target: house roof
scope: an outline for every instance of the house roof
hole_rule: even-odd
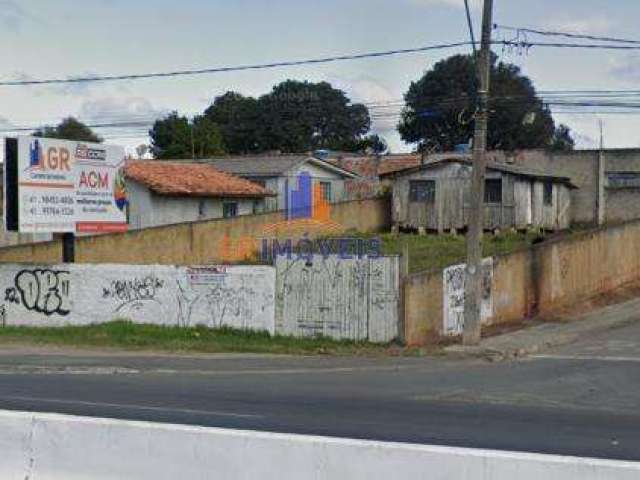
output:
[[[487,164],[487,170],[498,171],[520,176],[542,180],[551,180],[560,183],[565,183],[571,188],[579,188],[574,185],[569,177],[558,175],[544,171],[515,165],[492,162]],[[393,171],[385,174],[381,174],[381,177],[396,177],[408,174],[424,169],[428,169],[446,163],[463,163],[470,166],[473,166],[471,155],[465,154],[440,154],[442,155],[432,156],[426,163],[397,171]]]
[[[356,173],[363,177],[377,177],[382,174],[390,173],[419,165],[421,161],[421,156],[414,154],[391,154],[382,156],[344,156],[327,160],[332,164]]]
[[[274,195],[269,191],[257,184],[221,171],[208,164],[164,161],[156,160],[142,160],[129,162],[125,167],[126,177],[144,185],[157,194],[176,196],[219,197],[234,197],[257,198]]]
[[[354,178],[358,175],[355,173],[326,161],[306,155],[258,155],[256,156],[243,156],[214,158],[201,160],[223,171],[237,175],[246,176],[281,176],[285,174],[298,166],[308,162],[347,177]]]

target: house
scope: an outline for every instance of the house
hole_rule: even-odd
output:
[[[394,229],[405,228],[439,232],[463,230],[468,226],[468,217],[470,210],[470,193],[472,164],[470,155],[452,154],[439,156],[436,160],[396,172],[381,175],[381,177],[392,180],[393,203],[392,212]],[[492,163],[487,168],[485,191],[485,230],[491,230],[511,228],[524,229],[531,227],[549,230],[559,230],[568,228],[570,224],[571,192],[575,187],[569,178],[511,165]]]
[[[346,192],[345,183],[358,178],[357,174],[326,161],[306,155],[262,155],[254,156],[227,157],[202,160],[220,170],[244,178],[260,185],[270,191],[276,193],[275,197],[267,198],[265,204],[266,211],[286,210],[289,203],[291,193],[296,187],[301,174],[311,176],[313,186],[321,189],[324,199],[332,203],[338,202],[350,199]]]
[[[578,188],[571,191],[572,203],[570,217],[572,224],[614,224],[640,218],[640,148],[622,148],[620,149],[604,149],[576,150],[565,152],[557,152],[541,150],[524,150],[512,152],[488,152],[489,160],[500,163],[534,169],[551,174],[569,177]]]
[[[128,211],[128,218],[130,230],[169,224],[211,219],[232,217],[251,214],[262,210],[265,199],[274,195],[261,186],[219,170],[210,165],[199,163],[175,162],[152,160],[130,161],[125,168],[129,204]]]

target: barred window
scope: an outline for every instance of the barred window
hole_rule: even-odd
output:
[[[485,196],[484,194],[485,203],[498,204],[502,204],[502,179],[486,179],[485,182]]]
[[[410,181],[410,189],[409,196],[411,202],[435,202],[436,184],[435,180],[417,180],[413,181]]]

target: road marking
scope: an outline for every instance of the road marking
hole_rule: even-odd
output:
[[[583,360],[609,362],[625,362],[640,363],[640,357],[611,356],[583,355],[563,355],[543,354],[538,355],[531,355],[530,358],[535,359],[567,360]]]
[[[180,413],[231,417],[238,418],[264,418],[264,415],[235,413],[231,412],[202,410],[178,408],[124,404],[97,402],[48,398],[43,398],[19,396],[6,396],[0,396],[0,401],[38,402],[61,405],[97,407],[118,408],[169,413]]]
[[[144,370],[122,367],[84,367],[80,366],[68,367],[57,367],[34,365],[0,365],[0,375],[113,375],[120,374],[124,375],[143,374],[182,375],[221,376],[254,375],[272,375],[326,373],[352,373],[372,371],[389,372],[405,370],[419,370],[433,365],[401,365],[379,366],[300,368],[241,369],[221,370],[165,369],[161,368]]]

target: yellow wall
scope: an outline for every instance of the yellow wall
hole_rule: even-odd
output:
[[[224,259],[221,255],[221,245],[226,235],[234,245],[241,239],[250,239],[259,237],[272,226],[282,222],[282,213],[277,212],[258,215],[242,216],[234,218],[180,224],[151,228],[119,234],[103,235],[77,238],[75,247],[77,263],[169,264],[181,265],[222,263]],[[367,232],[382,230],[389,227],[389,198],[375,198],[377,199],[357,200],[331,205],[331,222],[339,229],[330,233],[346,232],[352,230]],[[0,262],[53,263],[61,263],[62,247],[60,240],[50,242],[28,245],[0,248]]]
[[[539,314],[545,315],[565,306],[577,304],[593,296],[610,291],[627,283],[640,279],[640,220],[605,229],[601,229],[538,245],[530,249],[494,258],[493,292],[494,324],[512,322]],[[443,276],[441,271],[410,276],[405,283],[405,330],[407,342],[414,345],[429,343],[440,336],[443,322]]]

